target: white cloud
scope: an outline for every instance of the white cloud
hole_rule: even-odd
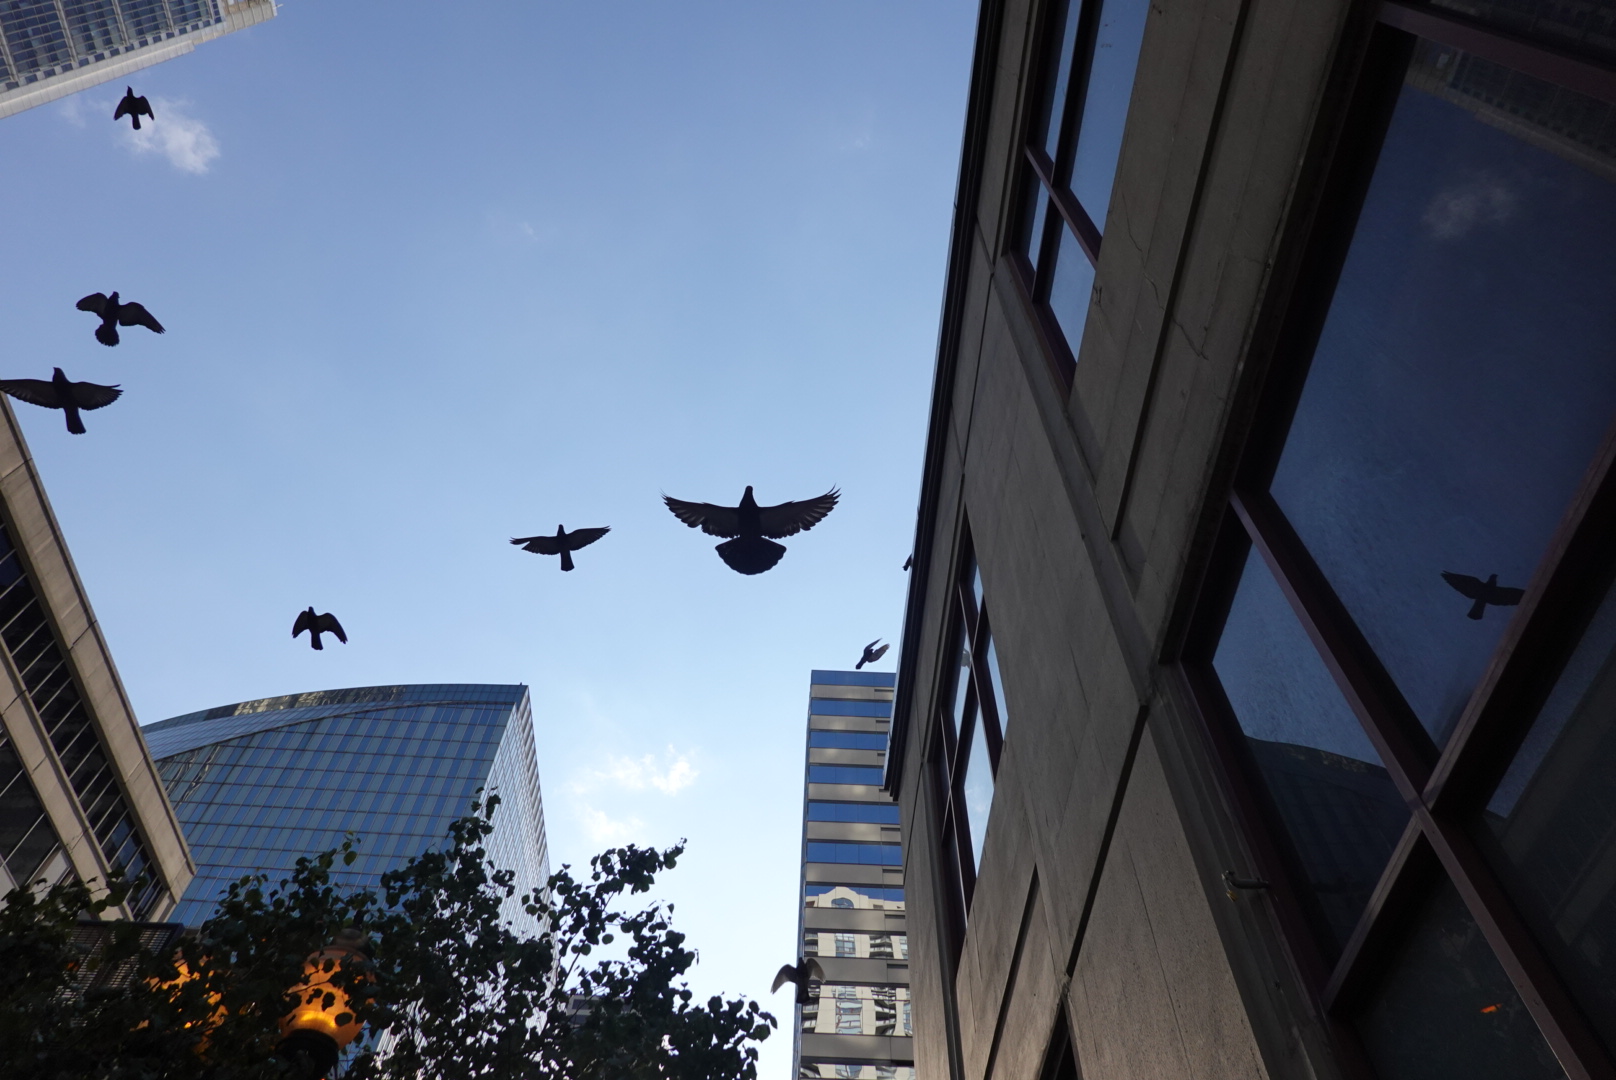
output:
[[[81,128],[86,127],[86,120],[83,95],[75,94],[62,99],[57,108],[57,113],[62,119],[76,127]]]
[[[189,114],[185,103],[155,97],[151,102],[156,117],[143,120],[141,131],[135,131],[128,127],[121,129],[125,143],[138,153],[161,153],[178,169],[195,174],[206,174],[212,161],[220,156],[220,147],[205,123]]]
[[[1422,221],[1435,239],[1443,240],[1460,239],[1479,224],[1501,224],[1512,216],[1516,200],[1515,194],[1498,178],[1483,176],[1441,191],[1426,208]]]
[[[575,791],[587,791],[606,783],[628,790],[654,789],[668,795],[674,795],[693,784],[699,774],[689,756],[679,753],[670,745],[659,760],[656,755],[648,755],[638,758],[610,756],[604,769],[594,771],[572,785]]]
[[[643,827],[643,821],[633,817],[621,821],[612,818],[604,812],[588,806],[581,806],[579,812],[586,834],[592,843],[606,847],[621,846],[631,840]]]

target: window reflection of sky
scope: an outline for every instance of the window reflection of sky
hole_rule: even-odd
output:
[[[1069,185],[1097,229],[1104,229],[1147,17],[1151,6],[1148,0],[1106,0],[1102,7]]]
[[[979,866],[993,796],[994,782],[985,741],[978,732],[973,736],[966,772],[962,786],[971,839],[973,860]]]
[[[1273,486],[1273,493],[1429,732],[1440,742],[1450,733],[1512,612],[1490,607],[1479,622],[1465,618],[1469,603],[1439,577],[1446,570],[1525,587],[1611,417],[1616,398],[1616,205],[1609,182],[1549,152],[1516,139],[1456,105],[1407,87],[1400,97]]]

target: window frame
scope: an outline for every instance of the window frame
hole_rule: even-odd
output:
[[[1350,1021],[1397,957],[1406,924],[1442,877],[1451,880],[1550,1048],[1572,1080],[1616,1077],[1616,1063],[1509,896],[1474,835],[1480,810],[1516,753],[1616,574],[1608,537],[1616,533],[1616,416],[1610,424],[1455,729],[1440,749],[1432,742],[1269,491],[1389,120],[1415,38],[1427,39],[1616,105],[1616,62],[1606,65],[1429,5],[1384,0],[1365,15],[1367,26],[1355,55],[1342,58],[1356,70],[1340,124],[1319,156],[1333,159],[1311,215],[1312,233],[1299,241],[1303,269],[1277,323],[1269,372],[1257,392],[1254,423],[1241,449],[1193,604],[1194,611],[1176,665],[1255,861],[1250,872],[1265,880],[1285,945],[1344,1055],[1350,1074],[1375,1075]],[[1271,811],[1235,718],[1211,664],[1247,553],[1253,547],[1279,586],[1410,809],[1412,816],[1350,938],[1333,964],[1323,950],[1282,829]]]

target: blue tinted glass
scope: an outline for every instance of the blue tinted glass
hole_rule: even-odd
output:
[[[829,842],[811,841],[807,843],[807,860],[813,862],[895,866],[903,865],[901,847],[895,844]]]
[[[874,767],[828,765],[809,765],[808,781],[814,783],[879,785],[882,781],[884,769]]]
[[[993,797],[994,781],[985,739],[981,735],[980,725],[973,735],[962,788],[972,848],[974,864],[979,866]]]
[[[1351,933],[1410,815],[1375,751],[1261,558],[1253,550],[1248,556],[1233,604],[1215,653],[1214,667],[1310,886],[1330,945],[1339,947]]]
[[[1147,16],[1150,9],[1149,0],[1103,0],[1069,185],[1097,228],[1103,231],[1113,184]]]
[[[1037,176],[1028,168],[1026,176],[1024,198],[1022,248],[1035,271],[1039,264],[1049,204],[1049,200]]]
[[[835,821],[892,824],[900,824],[900,808],[894,804],[870,803],[836,803],[815,801],[808,804],[807,821]]]
[[[812,730],[809,734],[809,746],[813,748],[836,748],[886,750],[888,735],[880,732],[857,732]]]
[[[985,655],[992,685],[992,691],[1001,730],[1001,737],[1006,733],[1008,725],[1008,710],[1005,701],[1002,676],[997,655],[996,639],[990,635],[985,651]]]
[[[1045,96],[1041,104],[1039,124],[1035,136],[1035,141],[1041,142],[1047,155],[1053,160],[1056,156],[1061,121],[1067,96],[1075,49],[1076,35],[1080,20],[1069,0],[1056,0],[1050,21]]]
[[[1048,303],[1075,359],[1080,349],[1094,281],[1094,268],[1070,229],[1063,224],[1059,231],[1059,241]]]
[[[809,897],[819,897],[834,893],[853,894],[852,906],[857,906],[859,899],[903,902],[905,891],[901,888],[874,887],[862,885],[838,885],[810,884],[805,887],[805,895]],[[833,902],[830,906],[850,906]]]
[[[1568,134],[1532,122],[1531,80],[1452,50],[1421,41],[1396,106],[1272,489],[1279,502],[1427,730],[1440,745],[1462,712],[1616,408],[1616,188],[1606,174],[1578,166],[1568,146],[1586,135],[1593,114],[1564,113]],[[1479,103],[1489,84],[1507,94],[1502,114]]]
[[[890,718],[892,705],[891,701],[855,701],[815,698],[810,703],[810,713],[814,715],[871,717],[872,718]]]

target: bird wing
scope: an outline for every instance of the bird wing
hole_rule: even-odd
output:
[[[863,651],[867,655],[878,643],[879,645],[881,639],[877,638],[865,646]]]
[[[510,542],[516,545],[522,545],[526,551],[548,555],[558,555],[562,551],[554,536],[534,536],[526,538],[513,538]]]
[[[1474,576],[1443,571],[1441,576],[1450,586],[1462,595],[1471,599],[1480,599],[1484,590],[1484,582]]]
[[[292,634],[294,638],[306,630],[311,631],[316,628],[316,619],[309,610],[302,610],[297,617]]]
[[[45,380],[31,379],[16,379],[14,380],[0,380],[0,391],[27,403],[49,408],[60,408],[53,383]]]
[[[70,386],[74,404],[82,410],[94,410],[107,406],[119,398],[122,392],[118,385],[109,386],[85,382],[72,382]]]
[[[782,539],[811,528],[825,517],[836,506],[840,492],[834,488],[824,495],[812,500],[788,502],[759,509],[761,530],[765,536],[775,539]]]
[[[599,527],[574,530],[566,535],[566,546],[571,550],[578,550],[598,540],[610,531],[610,527]]]
[[[791,965],[783,965],[775,977],[771,987],[771,993],[775,993],[788,982],[797,982],[797,970]]]
[[[165,333],[165,329],[141,304],[132,302],[120,305],[119,322],[121,326],[144,326],[159,334]]]
[[[825,972],[816,959],[807,958],[802,962],[801,969],[805,979],[817,979],[822,982],[826,980]]]
[[[317,632],[334,634],[342,643],[347,644],[346,634],[335,616],[330,613],[322,613],[315,618],[313,629]]]
[[[1509,606],[1518,605],[1524,597],[1524,589],[1508,587],[1495,586],[1489,595],[1489,603],[1501,606]]]
[[[79,300],[76,305],[76,309],[102,315],[109,298],[106,294],[98,292],[89,295]]]
[[[154,119],[155,115],[147,100],[143,95],[135,99],[135,110],[145,115]]]
[[[134,104],[134,100],[132,94],[127,93],[118,104],[113,117],[116,121],[131,112]]]
[[[890,644],[885,644],[871,654],[868,660],[872,663],[881,659],[890,648]]]
[[[738,508],[717,506],[713,504],[689,502],[664,495],[664,501],[670,511],[689,527],[699,527],[709,535],[725,538],[734,538],[740,534]]]

